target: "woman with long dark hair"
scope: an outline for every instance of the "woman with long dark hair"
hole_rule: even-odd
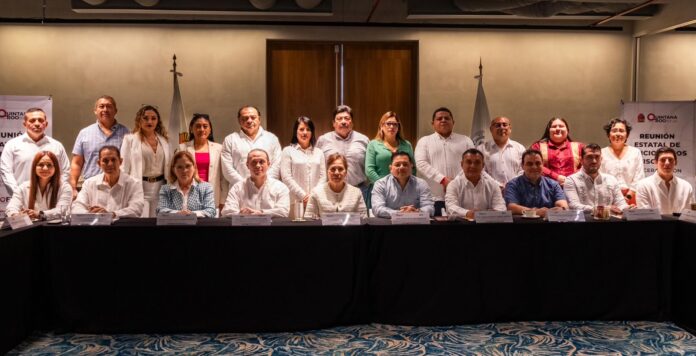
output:
[[[6,215],[11,216],[21,213],[25,213],[33,219],[54,219],[60,217],[61,207],[65,206],[69,210],[72,200],[72,190],[69,182],[61,182],[61,173],[58,159],[52,152],[46,151],[41,151],[36,154],[32,162],[30,180],[20,185],[18,189],[14,192],[12,197],[6,208]]]

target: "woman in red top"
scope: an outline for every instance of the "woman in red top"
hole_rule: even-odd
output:
[[[555,180],[563,186],[566,177],[576,172],[581,167],[581,160],[580,158],[584,145],[583,143],[572,141],[569,135],[570,130],[567,121],[563,118],[559,117],[555,117],[550,119],[540,140],[532,144],[531,148],[542,152],[543,164],[543,175]]]

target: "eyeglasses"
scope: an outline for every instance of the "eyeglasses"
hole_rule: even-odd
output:
[[[492,127],[499,128],[506,128],[510,126],[510,124],[505,122],[500,122],[502,123],[495,123],[491,125]]]
[[[194,113],[193,116],[195,118],[201,118],[208,119],[209,121],[209,116],[208,114],[198,113]]]
[[[386,122],[385,121],[384,126],[394,127],[398,127],[401,125],[397,122]]]
[[[54,165],[50,163],[38,163],[36,167],[38,168],[47,169],[53,169],[54,167]]]

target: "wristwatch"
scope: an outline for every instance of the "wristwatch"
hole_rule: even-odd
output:
[[[39,220],[44,221],[46,220],[46,217],[44,211],[39,211]]]

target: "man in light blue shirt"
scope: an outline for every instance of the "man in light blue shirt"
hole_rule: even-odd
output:
[[[104,146],[111,145],[120,149],[124,137],[129,131],[127,127],[118,123],[115,117],[117,110],[116,102],[112,96],[104,95],[97,99],[95,104],[94,113],[97,119],[95,123],[82,129],[77,136],[73,149],[70,176],[70,183],[73,189],[73,196],[75,197],[78,191],[76,188],[80,175],[84,176],[85,180],[101,173],[100,169],[98,165],[100,149]]]
[[[431,217],[434,212],[434,207],[431,191],[426,181],[422,179],[412,175],[413,163],[410,154],[400,151],[396,151],[392,156],[390,167],[390,174],[376,181],[372,193],[372,210],[375,216],[385,218],[391,218],[392,213],[401,212],[427,212]]]
[[[542,168],[543,164],[541,151],[533,149],[529,149],[522,153],[522,166],[524,174],[510,180],[505,187],[504,197],[507,204],[507,208],[515,214],[521,214],[526,216],[528,210],[534,210],[533,217],[545,217],[548,210],[568,209],[568,204],[563,189],[556,181],[542,175]]]

